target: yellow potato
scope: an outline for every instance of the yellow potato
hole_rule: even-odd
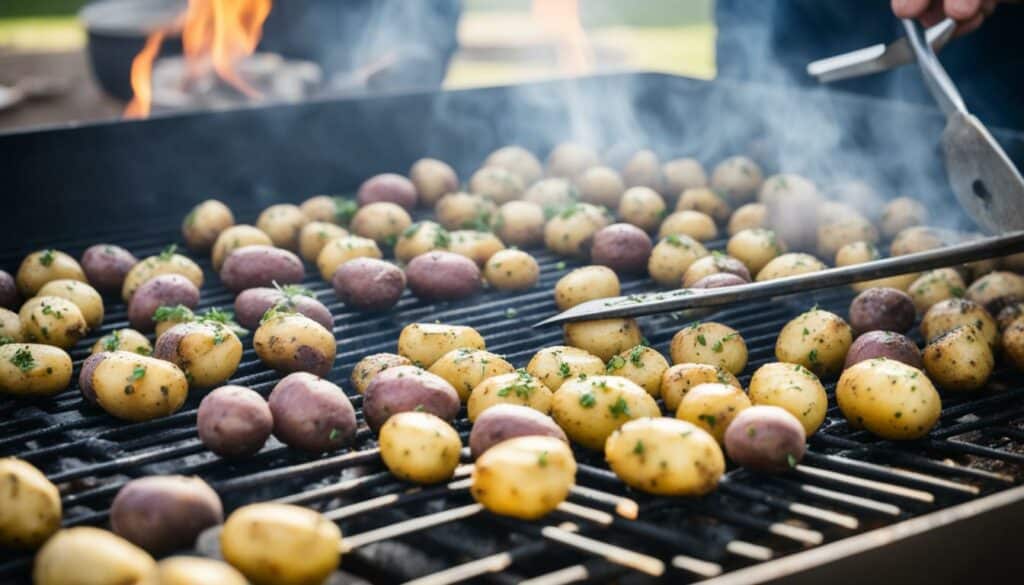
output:
[[[898,256],[944,247],[953,243],[959,239],[957,235],[950,230],[925,226],[913,226],[899,231],[892,240],[890,247],[890,256]]]
[[[298,313],[274,312],[268,311],[253,337],[253,346],[256,353],[264,364],[279,371],[286,372],[305,371],[324,377],[330,372],[336,356],[337,342],[333,333],[314,320]]]
[[[664,177],[666,194],[675,196],[686,189],[703,187],[707,186],[707,176],[702,163],[693,158],[678,158],[666,162],[662,167],[662,173]]]
[[[513,404],[530,407],[542,413],[546,414],[550,413],[553,393],[546,385],[523,369],[519,369],[514,372],[486,378],[474,387],[467,402],[467,415],[470,421],[474,421],[486,409],[499,404]]]
[[[670,352],[673,364],[688,363],[701,363],[722,367],[733,374],[739,374],[746,365],[748,357],[747,347],[743,338],[736,330],[722,324],[713,322],[697,322],[677,332],[671,341]]]
[[[918,312],[924,314],[934,305],[944,300],[963,297],[966,286],[961,274],[952,268],[941,268],[922,273],[910,286],[907,290]]]
[[[154,356],[178,365],[183,371],[191,386],[201,388],[209,388],[223,384],[234,374],[240,364],[243,352],[242,344],[235,333],[223,323],[209,321],[182,323],[170,329],[158,339]]]
[[[932,381],[941,388],[948,391],[975,391],[983,388],[994,370],[995,362],[992,350],[986,341],[972,325],[962,325],[951,330],[934,339],[927,345],[922,353],[925,370]]]
[[[588,168],[600,164],[600,157],[592,147],[586,145],[570,142],[564,142],[557,145],[550,153],[546,162],[546,174],[550,177],[561,177],[572,178]]]
[[[15,342],[20,342],[24,340],[24,333],[20,318],[17,313],[4,308],[0,308],[0,345]]]
[[[672,496],[699,496],[713,491],[725,470],[725,461],[721,448],[707,432],[687,421],[659,417],[634,420],[625,424],[610,436],[605,445],[605,458],[614,473],[633,488],[653,494]]]
[[[683,274],[682,279],[682,287],[691,288],[702,279],[707,276],[724,272],[735,274],[745,280],[749,280],[749,274],[744,264],[738,260],[716,251],[709,255],[703,256],[690,264]]]
[[[85,380],[80,379],[83,394],[110,414],[118,418],[131,421],[144,421],[169,415],[175,412],[183,405],[188,393],[188,384],[186,376],[176,365],[169,362],[124,351],[116,351],[97,355],[91,359],[102,358]]]
[[[609,374],[625,377],[643,388],[654,397],[660,396],[663,375],[669,366],[667,361],[656,349],[642,345],[638,345],[612,357],[608,362],[606,369]]]
[[[148,574],[137,585],[247,585],[248,583],[239,571],[222,561],[202,557],[180,556],[173,556],[160,561],[154,570]]]
[[[52,280],[65,279],[87,282],[85,274],[78,262],[71,256],[61,251],[52,249],[46,249],[31,253],[25,257],[20,265],[15,278],[17,286],[23,297],[28,298],[34,296],[43,285]]]
[[[515,367],[501,356],[482,350],[470,348],[460,348],[448,352],[442,356],[430,366],[429,371],[448,381],[457,391],[462,402],[466,401],[475,387],[488,378],[514,372]]]
[[[256,227],[269,236],[274,246],[294,251],[298,250],[298,242],[301,229],[309,220],[297,205],[289,204],[276,204],[268,207],[261,212],[257,220]]]
[[[512,172],[505,168],[497,166],[484,166],[472,175],[468,184],[469,192],[482,196],[500,204],[521,198],[526,185],[523,178],[518,174]]]
[[[742,388],[738,379],[730,372],[723,367],[700,363],[683,363],[672,366],[665,371],[662,377],[661,388],[661,396],[667,409],[671,412],[675,413],[682,399],[690,390],[698,385],[708,383],[716,383],[729,384],[738,388]]]
[[[51,296],[60,297],[70,301],[78,307],[88,327],[93,330],[101,325],[104,317],[104,306],[102,297],[94,288],[87,284],[79,281],[68,279],[57,279],[49,282],[39,289],[38,296]]]
[[[843,245],[836,253],[835,263],[837,267],[855,265],[879,259],[881,255],[876,246],[868,242],[858,241]],[[853,290],[860,292],[870,288],[885,287],[906,291],[913,282],[919,277],[919,273],[908,274],[854,283],[850,285]]]
[[[621,292],[620,282],[614,271],[607,267],[594,265],[575,269],[559,279],[554,288],[555,302],[559,309],[563,311],[589,300],[619,296]]]
[[[524,201],[540,205],[545,209],[558,209],[570,204],[579,199],[578,191],[571,181],[565,178],[557,177],[551,177],[539,181],[528,188],[523,197]]]
[[[905,229],[924,224],[928,221],[928,212],[926,207],[921,203],[909,197],[897,197],[886,204],[882,212],[880,225],[882,233],[886,238],[892,238]]]
[[[152,354],[152,347],[148,339],[142,334],[135,330],[127,328],[123,328],[111,332],[101,337],[95,342],[90,351],[90,354],[94,354],[104,351],[128,351],[147,356]]]
[[[455,349],[464,348],[484,350],[486,346],[484,339],[475,329],[465,326],[450,325],[429,323],[413,323],[402,329],[398,341],[398,354],[412,361],[414,365],[425,368],[429,368],[439,359],[447,353]]]
[[[449,248],[451,252],[464,256],[472,260],[479,266],[483,266],[494,255],[505,248],[504,244],[492,233],[473,230],[455,230],[450,233],[451,242]]]
[[[605,374],[605,362],[598,357],[582,349],[566,346],[552,346],[540,350],[531,359],[526,368],[529,373],[540,380],[553,391],[557,390],[567,379]]]
[[[877,358],[859,362],[844,371],[836,387],[836,399],[841,410],[852,428],[863,428],[880,437],[892,440],[910,440],[925,436],[938,421],[942,406],[940,396],[929,379],[920,370],[894,360]]]
[[[736,416],[743,410],[753,405],[742,389],[730,384],[716,383],[703,383],[694,387],[683,396],[676,411],[676,418],[689,422],[707,431],[719,444],[723,443],[726,430]]]
[[[641,331],[634,319],[611,318],[591,321],[581,321],[568,323],[564,325],[563,329],[565,344],[585,350],[606,361],[616,354],[641,344],[642,338]]]
[[[646,417],[655,417],[661,414],[656,402],[645,390],[627,379],[616,376],[589,376],[585,379],[575,378],[566,381],[555,393],[552,403],[552,416],[572,440],[589,449],[602,449],[609,435],[629,420]]]
[[[433,205],[442,197],[458,188],[458,177],[454,170],[445,162],[431,158],[422,158],[415,162],[410,169],[409,178],[415,186],[420,202],[426,205]]]
[[[460,192],[446,194],[436,203],[435,210],[437,221],[444,227],[450,230],[480,228],[485,228],[490,225],[492,218],[497,211],[497,207],[494,202],[480,195]]]
[[[9,343],[0,346],[0,392],[21,396],[47,396],[61,392],[69,386],[72,374],[72,362],[70,356],[63,350],[54,346],[38,344]]]
[[[492,222],[492,228],[496,234],[504,243],[516,246],[530,246],[543,242],[543,232],[545,221],[544,210],[539,204],[527,201],[512,201],[502,205],[496,213]]]
[[[799,364],[774,362],[761,366],[751,377],[748,396],[754,405],[768,405],[781,407],[798,418],[805,430],[807,436],[811,436],[824,422],[828,406],[828,397],[822,384],[812,372]]]
[[[581,200],[591,204],[600,205],[612,209],[616,209],[626,187],[626,186],[618,172],[608,167],[602,166],[595,166],[582,171],[575,179],[575,183],[579,191]]]
[[[205,251],[210,249],[222,231],[234,225],[234,217],[229,207],[220,201],[213,199],[208,199],[195,206],[185,217],[182,224],[182,235],[189,248],[198,251]]]
[[[618,213],[622,220],[638,227],[648,232],[652,231],[659,226],[666,210],[666,203],[660,194],[652,188],[643,186],[636,186],[628,189],[624,192],[618,206]]]
[[[407,365],[412,365],[411,361],[405,357],[389,353],[380,353],[367,356],[361,359],[353,369],[350,380],[358,393],[363,394],[370,383],[376,375],[383,371],[392,367]]]
[[[175,253],[176,245],[171,245],[158,255],[148,257],[133,266],[126,276],[122,289],[122,298],[126,304],[130,301],[136,289],[147,281],[154,277],[165,274],[178,274],[190,280],[197,288],[201,289],[204,281],[202,269],[192,260],[180,254]]]
[[[827,267],[819,260],[810,254],[800,253],[786,253],[772,259],[757,273],[756,281],[764,281],[816,272],[823,270]]]
[[[817,234],[817,250],[819,255],[826,258],[832,258],[843,246],[857,242],[862,242],[874,243],[878,241],[878,231],[869,220],[852,208],[848,208],[836,217],[826,218],[818,223]]]
[[[746,156],[734,156],[724,160],[714,167],[710,182],[711,188],[727,197],[733,202],[738,203],[747,202],[753,199],[761,186],[763,174],[758,164]]]
[[[329,241],[349,235],[348,231],[336,224],[318,221],[313,221],[306,224],[301,228],[299,238],[299,249],[301,257],[308,262],[315,262],[323,248]]]
[[[47,344],[67,349],[75,345],[87,332],[88,327],[80,309],[72,302],[64,298],[52,296],[38,296],[28,300],[22,306],[19,312],[19,318],[22,324],[24,337],[28,340]]]
[[[471,477],[471,495],[490,511],[496,514],[531,520],[543,517],[564,501],[575,482],[576,464],[569,446],[560,439],[543,436],[523,436],[504,441],[490,448],[476,460]]]
[[[447,250],[451,242],[450,233],[437,223],[430,221],[415,222],[400,234],[394,247],[395,258],[400,262],[407,263],[417,256],[435,250]]]
[[[585,203],[574,203],[565,207],[554,216],[550,218],[545,226],[544,235],[545,246],[554,253],[572,257],[585,257],[589,252],[589,244],[596,232],[610,224],[610,219],[603,208]]]
[[[539,280],[540,270],[538,263],[531,255],[522,250],[499,250],[487,260],[484,269],[484,275],[490,286],[498,290],[507,291],[521,291],[529,289],[535,286]]]
[[[853,332],[850,326],[839,316],[824,310],[813,308],[787,323],[780,332],[775,347],[775,357],[781,362],[799,364],[810,370],[819,376],[830,376],[842,370],[846,356],[853,341]]]
[[[626,163],[623,168],[622,173],[625,184],[630,187],[639,186],[661,189],[663,185],[662,169],[661,162],[657,154],[648,149],[643,149],[636,152]]]
[[[429,412],[399,412],[389,418],[380,429],[379,440],[382,460],[394,476],[405,481],[427,484],[436,483],[450,479],[459,463],[462,444],[458,433],[447,422]]]
[[[729,236],[733,236],[743,230],[762,228],[766,227],[767,207],[761,203],[749,203],[740,207],[734,211],[729,219],[727,227],[727,232]]]
[[[62,530],[49,539],[36,556],[33,571],[33,582],[37,585],[109,585],[138,583],[141,579],[155,569],[156,563],[148,553],[126,540],[108,531],[88,526],[80,526]]]
[[[732,210],[729,204],[721,197],[709,188],[703,187],[685,189],[681,194],[675,207],[676,211],[683,211],[690,210],[702,213],[710,217],[717,222],[724,222],[729,220]]]
[[[360,208],[353,217],[349,227],[356,235],[373,240],[379,244],[394,245],[401,234],[412,225],[412,220],[407,211],[395,203],[382,201],[367,204]]]
[[[224,261],[230,253],[239,248],[251,245],[273,245],[271,238],[265,233],[259,229],[250,225],[240,224],[227,228],[219,234],[213,246],[211,254],[212,265],[215,271],[219,271]]]
[[[357,236],[349,235],[329,241],[323,248],[317,258],[316,263],[322,277],[326,281],[330,283],[337,268],[346,262],[356,258],[367,258],[382,259],[383,255],[380,249],[373,240]]]
[[[153,316],[153,320],[156,324],[155,329],[155,337],[157,340],[168,330],[176,325],[193,321],[196,317],[193,311],[183,305],[176,305],[172,307],[162,306],[157,309]]]
[[[658,233],[659,239],[671,236],[688,236],[700,242],[712,240],[717,237],[718,232],[713,218],[705,213],[689,210],[675,212],[666,217],[661,223]]]
[[[12,457],[0,458],[0,546],[8,548],[33,549],[38,547],[60,528],[62,513],[61,501],[57,487],[46,478],[44,474],[31,464]]]
[[[784,248],[778,240],[774,232],[770,230],[758,228],[739,231],[730,238],[727,244],[727,254],[737,259],[745,264],[752,275],[761,271],[771,260],[784,252]]]
[[[921,319],[920,328],[921,333],[926,343],[962,325],[972,325],[988,343],[993,350],[998,347],[998,325],[993,317],[983,307],[967,299],[951,298],[937,303],[930,308]]]

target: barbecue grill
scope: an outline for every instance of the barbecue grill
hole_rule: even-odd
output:
[[[0,399],[0,455],[16,455],[39,467],[61,489],[66,526],[106,523],[111,499],[127,480],[146,474],[199,474],[219,492],[228,510],[249,502],[278,499],[315,507],[339,522],[346,537],[453,510],[466,510],[464,517],[362,546],[344,556],[343,570],[352,581],[395,582],[418,578],[432,584],[474,579],[498,582],[645,581],[751,583],[986,581],[1024,570],[1011,530],[1024,520],[1024,391],[1019,373],[996,371],[986,391],[970,396],[944,395],[942,419],[926,440],[895,444],[849,428],[834,405],[823,428],[809,440],[808,456],[791,473],[771,477],[731,468],[717,491],[703,498],[661,498],[627,490],[596,454],[577,449],[579,490],[568,500],[581,508],[529,523],[476,511],[467,490],[453,486],[415,487],[392,478],[375,455],[375,439],[363,424],[352,449],[315,457],[292,451],[272,439],[260,454],[243,461],[223,461],[205,449],[194,432],[198,392],[173,416],[142,423],[121,423],[85,403],[75,387],[55,397],[37,400]],[[7,205],[0,217],[0,267],[13,271],[24,254],[45,245],[78,255],[90,244],[111,241],[145,257],[180,239],[179,221],[192,205],[212,195],[231,205],[240,223],[252,223],[261,207],[322,192],[350,192],[373,173],[405,170],[421,155],[446,159],[465,177],[494,148],[515,142],[543,155],[559,140],[581,135],[607,147],[649,146],[663,156],[694,155],[708,163],[735,153],[750,153],[767,167],[823,177],[844,170],[855,176],[869,173],[888,192],[943,193],[952,221],[957,207],[934,153],[922,153],[911,168],[897,136],[938,136],[945,119],[934,111],[875,100],[647,74],[621,74],[507,87],[336,100],[0,135]],[[551,289],[562,273],[580,264],[534,250],[542,271],[538,287],[515,295],[488,291],[464,302],[428,303],[406,294],[393,311],[378,316],[347,311],[312,268],[305,283],[334,313],[339,356],[329,378],[345,387],[358,411],[362,401],[346,382],[356,361],[371,353],[394,350],[399,330],[411,322],[432,321],[473,326],[485,336],[489,348],[521,366],[540,347],[562,343],[559,329],[532,329],[530,325],[555,312]],[[775,338],[782,325],[814,303],[843,315],[852,294],[846,288],[725,308],[709,316],[692,313],[655,315],[639,320],[648,341],[664,353],[672,334],[696,318],[711,318],[739,329],[749,346],[750,363],[741,379],[772,358]],[[249,348],[232,381],[267,395],[280,376],[264,367]],[[78,367],[96,338],[127,323],[124,305],[110,298],[105,324],[70,352]],[[205,258],[196,258],[207,275],[199,308],[228,307],[233,301]],[[788,115],[825,111],[823,134],[841,129],[824,149],[817,136],[799,135]],[[0,551],[0,582],[28,581],[32,557]],[[1013,159],[1024,160],[1024,135],[996,131]],[[654,288],[646,278],[625,278],[623,295]],[[744,120],[744,127],[724,134],[718,114]],[[463,415],[455,427],[464,437],[470,426]]]

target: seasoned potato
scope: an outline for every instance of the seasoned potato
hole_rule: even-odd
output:
[[[675,196],[687,189],[706,187],[708,182],[706,173],[703,166],[698,160],[691,158],[678,158],[666,162],[662,167],[662,173],[664,180],[664,190],[667,195]]]
[[[163,554],[177,550],[191,548],[202,531],[223,522],[223,508],[219,496],[208,484],[198,477],[188,477],[179,475],[141,477],[128,482],[119,490],[111,505],[110,521],[113,532],[153,554]]]
[[[617,223],[605,227],[597,231],[594,235],[591,250],[591,257],[594,264],[607,266],[618,272],[629,273],[642,273],[646,266],[652,250],[651,238],[642,229],[627,223]]]
[[[761,366],[751,377],[748,394],[752,404],[777,406],[787,411],[798,419],[803,426],[807,436],[813,435],[825,420],[828,404],[828,397],[822,384],[814,373],[799,364],[772,362]]]
[[[446,194],[436,203],[435,210],[437,221],[448,230],[483,228],[489,227],[497,209],[494,202],[480,195],[461,192]]]
[[[492,513],[529,520],[540,518],[552,511],[564,501],[575,482],[576,464],[569,446],[561,439],[545,436],[521,436],[501,442],[485,452],[476,460],[471,477],[471,495]]]
[[[18,314],[10,310],[4,308],[0,308],[0,346],[6,343],[19,342],[24,341],[24,331]]]
[[[881,255],[876,246],[867,242],[859,241],[844,245],[836,253],[835,263],[837,267],[855,265],[879,259]],[[852,289],[859,292],[878,287],[885,287],[906,291],[913,282],[919,277],[919,273],[912,273],[850,284]]]
[[[621,292],[619,279],[615,272],[605,266],[586,266],[572,270],[558,280],[554,288],[555,302],[559,309],[563,311],[587,301],[604,298],[619,296]]]
[[[817,185],[809,179],[796,173],[782,173],[773,175],[765,179],[759,188],[757,197],[760,203],[770,207],[776,207],[779,203],[805,200],[809,197],[814,201],[820,201]]]
[[[430,413],[413,411],[398,413],[390,417],[380,429],[379,441],[381,458],[392,474],[402,480],[425,484],[436,483],[450,479],[459,463],[462,444],[458,433],[445,421]]]
[[[370,429],[377,430],[393,415],[401,412],[420,411],[432,414],[450,422],[458,413],[461,405],[457,392],[447,381],[436,375],[414,366],[398,366],[380,372],[369,384],[364,394],[363,409],[364,417]]]
[[[890,331],[882,331],[876,330],[859,335],[854,341],[847,354],[844,365],[844,369],[862,361],[882,357],[898,361],[919,369],[924,368],[921,352],[913,341],[901,334]]]
[[[64,298],[52,296],[38,296],[27,300],[18,313],[25,339],[56,346],[65,349],[72,347],[88,332],[88,327],[80,309],[72,302]]]
[[[735,276],[744,282],[750,282],[751,277],[746,265],[736,259],[716,251],[709,255],[704,256],[692,262],[683,274],[682,279],[682,287],[687,288],[693,287],[700,281],[710,276],[718,274],[727,274]]]
[[[724,447],[730,459],[741,466],[758,471],[770,473],[781,473],[795,467],[802,459],[806,451],[806,433],[799,420],[784,409],[774,406],[763,405],[746,408],[736,416],[729,425],[724,436]]]
[[[722,161],[713,169],[710,184],[712,189],[726,196],[734,203],[744,203],[752,200],[761,186],[763,174],[760,168],[752,159],[742,156],[733,156]]]
[[[352,443],[356,432],[356,418],[355,411],[348,398],[340,387],[327,380],[305,372],[293,372],[277,383],[271,392],[267,402],[272,415],[274,435],[282,442],[292,447],[312,453],[319,453],[335,450]]]
[[[413,365],[409,359],[396,354],[384,353],[380,353],[367,356],[361,359],[353,369],[350,380],[358,393],[363,394],[370,383],[377,374],[389,368],[404,365]]]
[[[868,219],[859,214],[856,210],[850,208],[842,211],[838,216],[819,218],[817,230],[817,250],[819,255],[826,258],[832,258],[843,246],[857,242],[863,242],[874,243],[878,241],[878,232]]]
[[[552,402],[552,415],[559,425],[573,441],[589,449],[602,449],[609,435],[631,419],[660,416],[660,411],[653,397],[642,388],[627,379],[617,376],[590,376],[585,379],[573,378],[564,382],[555,393]]]
[[[215,199],[208,199],[196,205],[185,217],[182,224],[182,234],[187,246],[191,249],[197,251],[206,251],[210,249],[217,239],[220,233],[234,224],[234,217],[229,207],[222,202]]]
[[[265,399],[259,394],[247,387],[229,385],[217,388],[205,396],[199,405],[196,424],[199,437],[205,446],[213,452],[226,458],[245,457],[258,453],[272,433],[274,423],[272,413]]]
[[[404,230],[397,240],[394,247],[395,258],[402,263],[407,263],[417,256],[435,250],[446,250],[450,244],[450,233],[434,221],[424,221],[414,223]]]
[[[523,200],[540,205],[545,209],[558,209],[579,200],[578,190],[570,180],[558,177],[543,179],[528,188],[524,194]]]
[[[49,539],[36,556],[33,568],[33,582],[37,585],[107,585],[137,583],[154,570],[156,563],[148,553],[124,539],[108,531],[88,526],[80,526],[61,530]]]
[[[952,391],[972,391],[980,389],[985,385],[994,368],[994,358],[992,349],[988,343],[972,325],[961,325],[931,340],[925,348],[923,354],[924,367],[930,379],[943,390]]]
[[[646,390],[654,397],[659,397],[663,373],[670,367],[667,361],[656,349],[643,345],[637,345],[631,349],[620,353],[612,357],[607,363],[606,370],[609,374],[624,377],[632,381]]]
[[[598,320],[566,323],[563,327],[565,344],[585,350],[606,361],[611,359],[614,355],[640,344],[642,337],[640,329],[634,319],[611,318]]]
[[[425,205],[432,206],[446,194],[456,192],[459,187],[459,179],[454,169],[445,162],[431,158],[423,158],[416,161],[409,170],[409,178],[415,187],[419,202]]]
[[[652,249],[648,264],[648,271],[650,275],[659,285],[676,287],[679,285],[688,269],[697,261],[709,254],[704,246],[689,236],[681,235],[662,238]]]
[[[538,204],[527,201],[511,201],[502,205],[495,214],[491,224],[492,228],[502,242],[510,245],[526,247],[535,245],[543,241],[543,235],[545,220],[543,208]]]
[[[12,457],[0,458],[0,524],[0,545],[6,548],[33,549],[38,547],[60,528],[62,513],[62,505],[57,487],[47,479],[45,475],[30,463]]]
[[[221,232],[213,246],[211,254],[212,265],[215,271],[219,271],[225,259],[235,250],[244,246],[257,245],[273,246],[273,241],[266,233],[255,227],[243,224],[233,226]]]
[[[406,275],[409,287],[413,294],[422,299],[431,300],[459,300],[477,293],[482,285],[480,269],[476,263],[464,256],[452,252],[434,251],[416,257],[406,266]]]
[[[703,383],[694,387],[683,396],[676,411],[676,418],[689,422],[707,431],[719,444],[723,444],[726,431],[738,413],[751,406],[751,402],[742,389],[727,383]]]
[[[349,227],[356,235],[373,240],[379,244],[394,245],[398,238],[412,223],[411,217],[405,209],[395,203],[385,202],[374,202],[360,208],[353,217]]]
[[[225,560],[241,572],[255,585],[313,585],[322,583],[339,565],[342,540],[340,529],[316,511],[304,507],[274,503],[257,503],[238,508],[227,519],[220,537],[220,548]]]
[[[709,275],[699,280],[693,284],[692,288],[700,289],[705,288],[717,288],[744,285],[750,283],[735,274],[720,273]]]
[[[357,202],[360,207],[368,206],[374,203],[385,202],[397,205],[408,211],[413,210],[418,202],[417,191],[412,181],[401,175],[394,173],[384,173],[373,176],[362,183],[357,192]]]
[[[449,382],[458,392],[460,400],[466,402],[474,388],[486,379],[514,372],[515,368],[501,356],[483,350],[468,348],[460,348],[448,352],[442,356],[430,366],[429,372],[439,376]]]
[[[316,298],[315,293],[301,286],[295,285],[287,285],[272,288],[266,287],[249,288],[243,291],[235,298],[234,309],[235,317],[240,325],[248,329],[255,329],[259,327],[260,321],[267,311],[276,306],[290,310],[306,316],[320,324],[326,329],[333,330],[333,317],[329,310]]]
[[[192,260],[182,255],[175,253],[176,246],[171,245],[158,255],[146,258],[134,266],[126,275],[122,289],[122,298],[126,303],[130,302],[136,290],[147,281],[155,277],[167,274],[178,274],[185,277],[194,284],[197,289],[201,289],[204,281],[202,269]]]
[[[141,285],[133,295],[128,307],[128,315],[129,321],[133,328],[146,332],[152,331],[156,325],[156,313],[162,307],[171,307],[180,306],[190,309],[195,308],[199,301],[200,291],[190,280],[180,274],[161,274],[148,280]]]
[[[357,258],[369,258],[380,259],[384,256],[374,240],[351,235],[332,240],[325,245],[317,258],[316,264],[324,280],[330,282],[339,266],[350,260]]]
[[[299,206],[304,215],[312,222],[329,223],[342,226],[348,225],[352,216],[358,208],[358,204],[354,200],[342,197],[326,195],[316,195],[306,200]]]
[[[548,176],[555,177],[573,178],[588,168],[600,164],[600,158],[596,151],[589,146],[571,142],[564,142],[557,145],[550,153],[546,162]]]
[[[725,470],[725,461],[720,447],[711,436],[699,427],[685,421],[659,417],[629,421],[610,435],[605,445],[605,458],[616,475],[633,488],[653,494],[673,496],[698,496],[713,491]]]
[[[155,324],[155,336],[157,340],[161,335],[174,326],[181,323],[187,323],[196,320],[194,312],[186,306],[178,304],[173,306],[161,306],[156,309],[152,316],[152,320]]]
[[[966,299],[953,298],[942,301],[932,306],[923,316],[920,325],[920,330],[925,342],[929,342],[961,325],[970,325],[977,329],[982,338],[986,340],[991,348],[996,349],[998,341],[998,326],[992,316],[982,307],[976,303]]]
[[[520,250],[510,249],[497,252],[486,263],[484,269],[484,276],[490,286],[496,289],[504,291],[521,291],[530,289],[537,284],[540,274],[540,268],[533,256]]]
[[[31,253],[24,258],[20,265],[15,278],[18,289],[23,297],[28,298],[36,295],[40,288],[51,280],[68,279],[86,282],[87,278],[82,268],[74,258],[64,252],[53,249],[46,249]]]
[[[698,241],[702,242],[715,239],[718,235],[718,231],[713,219],[708,215],[697,211],[685,210],[672,213],[663,220],[658,231],[658,238],[664,238],[670,236],[688,236]]]
[[[648,149],[642,149],[633,154],[626,162],[622,169],[622,177],[626,186],[631,187],[641,186],[661,190],[663,185],[662,168],[661,162],[657,154]]]
[[[757,273],[756,280],[760,282],[821,271],[827,268],[822,262],[810,254],[800,253],[786,253],[772,259]]]
[[[113,292],[121,289],[126,276],[131,269],[138,263],[138,259],[127,250],[119,246],[108,244],[96,244],[85,250],[81,258],[81,265],[90,285],[103,292]]]
[[[622,220],[647,232],[652,231],[659,226],[666,211],[666,205],[664,200],[658,192],[651,188],[642,186],[628,188],[621,197],[618,208],[618,213]]]
[[[14,278],[6,271],[0,269],[0,308],[4,308],[13,310],[17,308],[20,303],[20,296]]]
[[[905,229],[925,224],[928,220],[928,212],[926,207],[921,203],[909,197],[897,197],[886,204],[882,212],[880,224],[882,234],[887,238],[892,238]]]
[[[76,280],[66,279],[57,279],[49,282],[39,289],[38,296],[52,296],[64,298],[75,304],[81,312],[89,328],[93,329],[101,325],[104,317],[104,309],[103,300],[98,291],[88,284]]]
[[[488,408],[477,417],[472,427],[469,440],[472,457],[476,459],[493,446],[510,439],[522,436],[545,436],[555,438],[568,443],[568,439],[563,431],[552,418],[530,407],[512,404],[497,404]]]
[[[869,331],[879,330],[903,333],[910,329],[916,317],[916,311],[911,297],[902,291],[896,289],[883,287],[876,287],[864,291],[857,295],[851,302],[849,310],[850,323],[855,333],[859,335]]]
[[[761,203],[748,203],[737,208],[731,215],[728,221],[727,228],[727,232],[730,237],[735,235],[743,230],[765,228],[766,226],[767,207]]]
[[[819,376],[829,376],[841,371],[848,351],[853,341],[853,330],[841,317],[827,311],[814,308],[789,321],[780,332],[775,347],[775,357],[781,362],[801,365]]]
[[[183,404],[188,395],[188,382],[186,376],[178,366],[169,362],[124,351],[114,351],[92,355],[84,362],[79,377],[79,387],[86,400],[97,405],[113,416],[124,420],[140,422],[174,414]]]
[[[182,556],[173,556],[160,561],[157,565],[155,570],[145,576],[138,585],[247,585],[248,583],[241,573],[223,561],[200,557]]]
[[[500,239],[492,233],[474,230],[455,230],[450,233],[451,241],[449,248],[451,252],[473,260],[481,268],[494,254],[506,248]]]
[[[431,367],[437,360],[450,351],[460,348],[466,348],[484,350],[486,346],[483,338],[474,328],[463,326],[428,323],[413,323],[402,329],[398,341],[398,354],[411,360],[413,364],[426,368]]]
[[[468,188],[471,193],[479,195],[492,201],[499,205],[514,200],[520,199],[526,186],[521,176],[504,168],[495,166],[485,166],[477,171],[472,175],[468,184]]]
[[[523,369],[519,369],[514,372],[486,378],[474,387],[467,402],[467,413],[470,421],[475,421],[478,416],[487,409],[499,404],[516,404],[529,407],[546,414],[551,410],[552,392],[546,385]]]
[[[685,363],[672,366],[664,371],[660,386],[661,396],[667,409],[671,412],[676,412],[683,397],[693,388],[701,384],[710,383],[728,384],[738,388],[742,388],[738,379],[730,372],[723,367],[700,363]]]
[[[355,258],[338,267],[332,279],[332,285],[338,298],[349,307],[364,311],[384,311],[396,306],[406,288],[406,275],[400,268],[386,261],[373,258]]]
[[[1011,272],[1001,271],[995,271],[984,275],[976,280],[967,288],[965,297],[983,307],[992,315],[998,314],[1001,309],[1016,302],[1024,301],[1024,277]]]
[[[703,363],[722,367],[734,374],[740,373],[746,365],[748,357],[746,344],[739,332],[723,324],[712,322],[697,322],[678,331],[671,341],[670,352],[673,364],[688,363]]]
[[[773,231],[759,228],[740,231],[730,238],[727,244],[727,253],[745,264],[751,274],[757,274],[774,258],[782,254],[785,250]]]
[[[323,248],[329,241],[349,235],[348,231],[336,224],[319,221],[311,221],[301,228],[299,236],[299,251],[302,258],[308,262],[315,262]]]
[[[1006,355],[1014,366],[1019,370],[1024,370],[1024,320],[1018,319],[1004,328],[1001,338],[1001,345]]]
[[[945,247],[955,242],[959,238],[951,231],[925,226],[914,226],[902,230],[896,234],[890,245],[890,256],[898,256]]]
[[[531,359],[526,368],[527,372],[539,379],[553,391],[557,390],[567,379],[578,377],[584,379],[588,376],[601,375],[605,373],[605,362],[598,357],[584,350],[567,346],[552,346],[540,350]]]
[[[181,368],[192,387],[207,388],[222,384],[233,375],[241,362],[243,347],[236,334],[224,324],[212,321],[200,321],[191,323],[185,323],[174,326],[158,338],[153,353],[154,357],[176,364]]]
[[[557,254],[574,257],[585,257],[589,252],[590,243],[595,233],[600,229],[610,224],[610,220],[604,209],[585,203],[578,203],[564,208],[549,220],[545,226],[544,236],[545,246]]]
[[[879,358],[861,362],[844,371],[836,387],[836,399],[844,416],[852,428],[863,428],[880,437],[891,440],[910,440],[925,436],[938,421],[941,410],[941,400],[931,381],[920,370],[899,362],[883,358]]]
[[[531,152],[520,146],[511,145],[497,149],[486,158],[482,166],[487,167],[493,166],[503,168],[518,175],[525,185],[530,185],[540,179],[544,173],[540,162]]]
[[[301,229],[309,220],[302,212],[298,206],[291,204],[276,204],[268,207],[261,212],[257,220],[256,227],[270,237],[274,246],[293,251],[298,251],[298,240]]]
[[[301,314],[275,310],[267,313],[253,337],[253,346],[261,361],[269,367],[282,372],[306,371],[322,377],[329,373],[333,365],[336,354],[337,343],[332,332],[326,329],[318,323]]]
[[[575,183],[579,191],[580,199],[588,203],[612,209],[616,209],[626,188],[622,178],[615,170],[605,166],[593,166],[581,172],[575,179]]]
[[[682,192],[676,204],[675,211],[687,211],[687,210],[699,212],[708,216],[717,222],[723,223],[729,220],[732,210],[729,204],[721,197],[709,188],[700,187],[687,189]]]
[[[922,273],[910,286],[907,290],[914,304],[917,311],[923,314],[934,305],[943,300],[962,297],[965,291],[966,284],[959,272],[952,268],[941,268]]]

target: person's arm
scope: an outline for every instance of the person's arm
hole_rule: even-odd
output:
[[[986,18],[992,15],[1000,0],[891,0],[892,9],[896,17],[918,19],[922,25],[927,27],[935,24],[948,17],[958,22],[955,35],[968,34],[980,27]]]

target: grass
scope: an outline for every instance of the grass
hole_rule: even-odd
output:
[[[0,19],[0,46],[26,51],[40,51],[71,50],[84,47],[86,40],[85,32],[75,17],[59,16],[38,16]]]

